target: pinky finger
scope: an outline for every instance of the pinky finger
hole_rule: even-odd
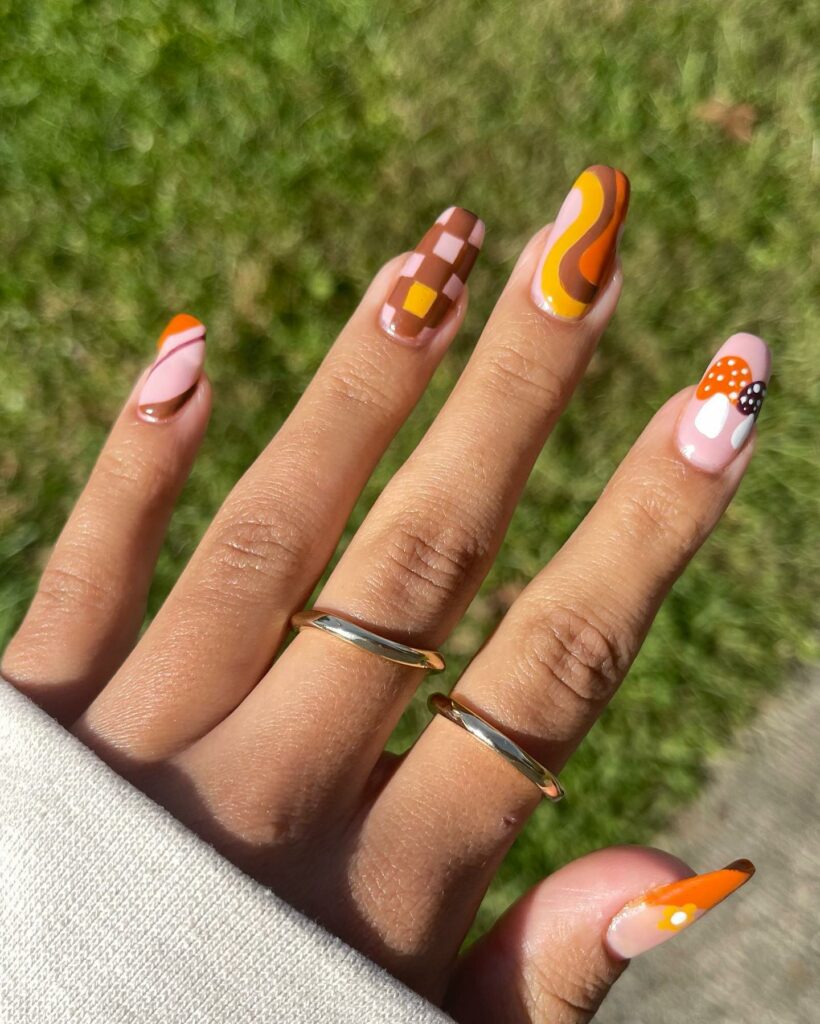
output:
[[[202,372],[205,350],[205,326],[192,316],[175,316],[160,337],[155,362],[141,376],[119,416],[82,493],[51,554],[26,617],[4,654],[1,675],[65,724],[77,717],[120,665],[137,639],[157,558],[175,502],[188,475],[207,424],[211,403],[210,387]]]
[[[594,852],[562,868],[526,894],[460,961],[450,986],[444,1007],[462,1024],[484,1024],[502,1020],[509,1024],[582,1024],[590,1020],[630,959],[679,933],[749,880],[755,869],[749,861],[737,861],[723,869],[696,876],[684,863],[661,851],[637,847],[617,847]]]

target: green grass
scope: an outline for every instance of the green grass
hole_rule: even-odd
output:
[[[40,568],[127,390],[170,312],[189,309],[208,323],[216,406],[208,437],[169,534],[151,601],[155,611],[225,493],[285,417],[375,269],[392,254],[410,247],[439,210],[454,201],[480,211],[489,228],[465,331],[368,488],[351,528],[422,434],[454,381],[523,241],[553,214],[573,176],[589,162],[612,162],[631,175],[634,197],[623,252],[627,286],[615,323],[539,464],[481,597],[453,639],[450,682],[497,619],[500,595],[530,577],[569,535],[654,409],[671,393],[697,378],[717,343],[737,328],[759,331],[772,343],[776,373],[761,421],[761,446],[735,504],[669,598],[624,689],[563,775],[572,798],[538,813],[509,858],[481,920],[554,866],[602,843],[645,840],[697,791],[705,760],[800,663],[815,659],[820,570],[816,426],[820,412],[816,243],[818,232],[816,9],[795,0],[740,0],[638,3],[329,0],[321,2],[0,0],[3,17],[0,158],[0,432],[0,640],[8,639],[30,598]],[[753,105],[758,117],[750,142],[737,141],[699,115],[699,106],[712,98]],[[418,701],[403,726],[404,741],[426,716]]]

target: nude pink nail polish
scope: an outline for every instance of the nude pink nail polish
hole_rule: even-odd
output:
[[[187,314],[180,314],[172,318],[158,340],[158,354],[138,397],[138,416],[149,422],[159,422],[169,418],[181,408],[194,393],[204,365],[206,328],[198,319]]]
[[[765,342],[753,334],[739,333],[729,338],[717,352],[680,419],[677,434],[677,444],[684,457],[703,470],[714,473],[722,471],[742,449],[753,429],[766,394],[771,368],[771,354]]]
[[[620,959],[630,959],[664,942],[692,924],[746,883],[755,872],[754,865],[746,859],[735,861],[720,870],[683,879],[651,890],[627,904],[612,920],[606,934],[606,943],[611,953]]]

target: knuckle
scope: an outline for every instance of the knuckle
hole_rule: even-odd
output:
[[[106,623],[114,613],[120,611],[127,599],[122,588],[104,565],[95,573],[93,567],[101,565],[93,555],[74,545],[65,545],[56,561],[53,557],[42,573],[34,598],[23,621],[3,653],[0,674],[14,685],[60,674],[65,671],[66,638],[75,637],[78,624],[96,620]]]
[[[94,470],[95,483],[98,487],[98,493],[109,500],[124,497],[130,502],[136,497],[140,505],[144,507],[165,499],[174,486],[178,477],[174,455],[165,460],[155,452],[146,450],[141,444],[134,442],[124,442],[106,448],[101,452]]]
[[[245,576],[249,573],[256,573],[268,578],[292,579],[298,574],[305,558],[307,539],[310,534],[309,518],[293,510],[285,511],[277,501],[261,515],[258,509],[252,513],[239,508],[224,512],[214,525],[209,540],[210,553],[219,571]]]
[[[534,628],[525,631],[529,637],[526,648],[526,657],[534,664],[536,675],[546,674],[549,682],[563,690],[572,704],[597,707],[611,696],[623,676],[625,658],[617,641],[591,612],[573,610],[555,605],[540,615]]]
[[[554,962],[535,957],[528,963],[526,971],[526,986],[529,997],[528,1001],[534,1019],[551,1021],[557,1024],[581,1024],[592,1019],[614,979],[602,976],[605,972],[590,973],[592,957],[584,957],[579,965],[565,964],[562,970],[556,972]]]
[[[85,568],[93,564],[93,560],[89,558],[79,558],[75,564],[68,561],[47,565],[40,580],[36,599],[47,602],[52,613],[57,612],[76,614],[78,609],[97,611],[109,611],[113,596],[112,587],[102,579],[97,579]]]
[[[696,547],[703,529],[696,510],[687,502],[684,491],[674,483],[665,483],[654,473],[651,478],[630,482],[622,508],[623,522],[630,537],[638,539],[644,545],[654,545],[671,554],[672,561],[678,562],[688,557]]]
[[[514,335],[494,347],[488,354],[483,369],[484,380],[490,389],[508,401],[512,395],[518,400],[530,402],[540,409],[553,409],[562,402],[565,384],[558,374],[542,359],[526,353],[533,348],[526,340],[518,343]]]
[[[429,510],[415,514],[405,514],[391,526],[388,536],[380,543],[386,576],[380,583],[391,588],[396,602],[406,607],[408,600],[418,609],[444,606],[477,576],[487,549],[480,531],[461,515]]]
[[[351,407],[353,412],[364,412],[379,419],[391,419],[394,413],[394,400],[386,391],[384,384],[384,373],[373,366],[364,363],[360,364],[352,361],[347,361],[339,365],[329,368],[325,382],[329,400],[333,405]]]

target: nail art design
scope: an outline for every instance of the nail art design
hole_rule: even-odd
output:
[[[628,904],[613,918],[606,935],[608,948],[618,957],[630,959],[660,944],[690,925],[748,881],[755,872],[754,864],[747,860],[737,860],[721,870],[691,877],[652,890]]]
[[[157,342],[158,354],[139,395],[138,402],[138,415],[147,421],[154,422],[166,419],[179,410],[192,395],[199,380],[204,362],[206,328],[198,319],[187,314],[179,314],[171,320]]]
[[[734,335],[719,349],[683,414],[678,429],[678,447],[687,459],[704,470],[717,473],[728,465],[745,443],[759,414],[767,389],[771,366],[771,355],[764,341],[754,335],[742,333]]]
[[[474,214],[462,208],[450,206],[437,220],[402,267],[399,279],[380,315],[381,326],[393,337],[419,345],[428,341],[461,294],[482,245],[485,231],[484,223]]]
[[[575,320],[582,318],[609,277],[613,265],[622,228],[628,209],[630,186],[628,178],[622,172],[604,165],[595,165],[588,168],[579,176],[560,209],[548,238],[532,283],[532,298],[538,307],[562,319]]]

